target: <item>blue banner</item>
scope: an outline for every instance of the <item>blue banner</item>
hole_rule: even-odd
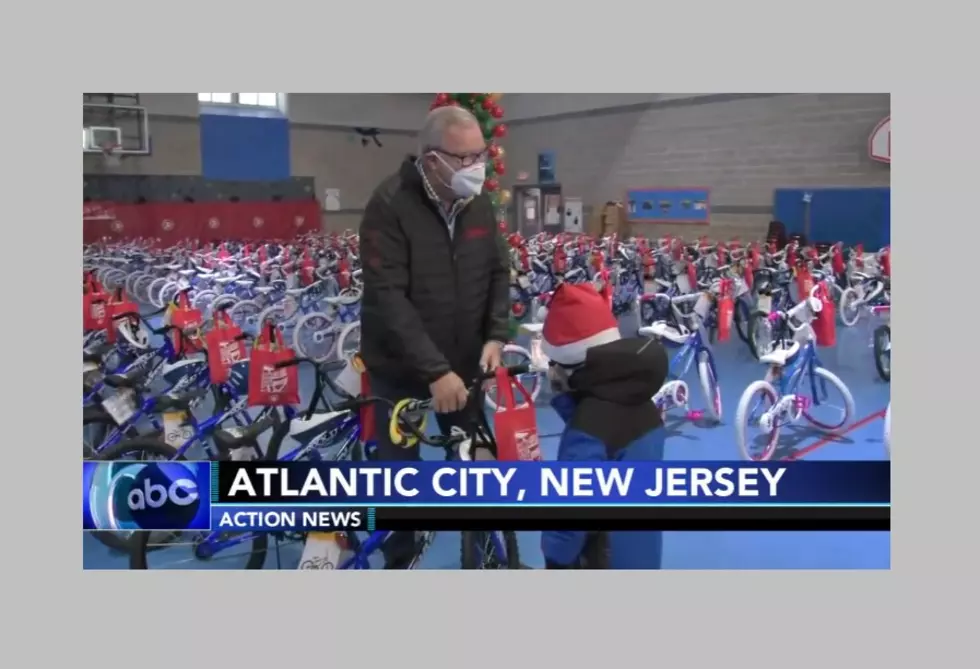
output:
[[[721,463],[714,462],[640,463],[455,463],[425,462],[392,464],[370,463],[225,462],[218,464],[213,501],[230,504],[315,504],[341,507],[376,506],[480,505],[485,506],[526,505],[803,505],[887,505],[890,501],[890,464],[886,462],[841,462]]]
[[[101,462],[85,461],[83,465],[83,480],[82,521],[84,530],[139,530],[144,529],[165,530],[206,529],[210,526],[211,476],[210,463],[188,462]]]
[[[705,188],[644,188],[628,190],[626,194],[628,221],[639,223],[682,223],[705,224],[710,223],[710,191]]]

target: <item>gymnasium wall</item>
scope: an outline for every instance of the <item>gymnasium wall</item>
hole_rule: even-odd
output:
[[[638,234],[704,234],[724,240],[735,236],[754,239],[764,235],[772,215],[775,188],[890,186],[890,168],[867,158],[868,139],[876,124],[891,112],[888,94],[832,94],[738,95],[734,94],[664,95],[524,95],[504,96],[510,132],[506,142],[508,173],[503,185],[510,185],[518,170],[536,174],[538,153],[547,150],[556,152],[557,175],[566,196],[582,196],[587,206],[622,198],[626,188],[701,186],[711,188],[711,223],[708,227],[666,224],[634,226]]]
[[[516,174],[523,169],[535,178],[539,151],[555,151],[558,176],[566,196],[583,197],[588,211],[610,199],[622,199],[626,188],[701,186],[711,188],[712,213],[710,226],[650,225],[636,226],[639,234],[704,234],[721,239],[761,237],[773,215],[774,190],[813,187],[888,187],[890,168],[867,158],[867,140],[876,123],[891,112],[888,94],[508,94],[503,98],[509,134],[505,141],[507,169],[503,187],[512,185]],[[370,191],[416,146],[414,135],[431,102],[432,94],[289,94],[287,102],[290,174],[315,178],[316,197],[322,202],[326,188],[339,190],[341,211],[324,213],[324,227],[335,230],[356,228]],[[202,175],[200,122],[197,94],[141,94],[141,104],[149,110],[153,155],[126,158],[119,168],[104,168],[98,157],[85,155],[85,172],[148,175]],[[381,148],[369,139],[366,146],[353,128],[379,128]]]
[[[287,97],[289,152],[289,170],[293,176],[315,177],[316,196],[322,201],[326,188],[339,189],[342,210],[323,214],[326,229],[340,230],[357,227],[364,206],[373,188],[396,168],[402,157],[415,149],[415,132],[428,110],[432,94],[292,94]],[[84,173],[91,174],[167,175],[221,175],[213,178],[244,179],[255,175],[236,173],[235,168],[245,163],[234,153],[234,142],[229,137],[226,163],[207,170],[201,159],[202,123],[210,120],[200,116],[196,94],[141,94],[141,104],[149,110],[153,155],[126,157],[118,168],[105,168],[98,156],[84,155]],[[380,128],[380,148],[371,141],[365,147],[352,128]],[[263,127],[242,130],[257,133],[260,142]],[[274,165],[279,155],[272,155],[267,164]]]

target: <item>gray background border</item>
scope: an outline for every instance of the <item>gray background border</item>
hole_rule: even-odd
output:
[[[67,55],[12,78],[10,95],[32,101],[3,107],[7,136],[11,165],[6,204],[8,288],[5,309],[18,318],[4,327],[8,394],[5,447],[3,601],[11,637],[4,644],[9,663],[61,666],[134,662],[147,667],[257,666],[374,666],[399,661],[442,667],[713,666],[877,667],[891,664],[961,666],[972,653],[975,606],[967,584],[975,579],[977,547],[973,471],[978,452],[967,432],[976,385],[957,354],[973,356],[972,328],[946,332],[915,318],[916,311],[956,318],[972,298],[947,287],[976,286],[971,260],[956,251],[976,249],[977,228],[960,210],[975,189],[977,93],[966,65],[964,21],[948,15],[940,38],[918,31],[906,40],[895,25],[919,26],[909,7],[851,2],[845,20],[825,9],[777,26],[772,10],[719,4],[707,22],[702,6],[682,18],[663,5],[632,5],[631,22],[605,2],[606,21],[587,14],[577,25],[563,13],[524,3],[521,25],[505,21],[496,30],[502,45],[479,54],[493,56],[492,78],[475,75],[471,59],[453,57],[454,14],[392,5],[384,22],[334,4],[291,9],[279,3],[279,16],[302,11],[303,22],[289,21],[290,31],[272,30],[266,13],[240,14],[232,32],[220,6],[197,5],[194,12],[151,12],[135,46],[124,31],[104,41],[81,35],[93,16],[86,5],[64,5],[54,23],[43,5],[24,6],[25,26],[44,26],[43,43]],[[219,79],[231,90],[411,89],[629,90],[639,82],[658,90],[893,91],[896,149],[894,227],[899,375],[895,395],[893,571],[889,572],[682,572],[346,573],[82,572],[78,506],[78,379],[80,196],[77,111],[79,90],[210,90]],[[562,66],[532,75],[544,26],[575,44],[555,53]],[[36,52],[38,30],[14,30],[5,42],[8,57]],[[683,31],[653,30],[623,38],[624,26],[694,25],[698,44],[674,38]],[[943,257],[921,272],[924,247]],[[943,336],[964,337],[938,347]],[[943,282],[929,279],[941,267]],[[263,35],[260,41],[230,35]]]

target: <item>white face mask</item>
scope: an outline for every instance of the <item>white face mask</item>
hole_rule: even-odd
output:
[[[481,194],[486,175],[486,166],[482,162],[471,166],[462,168],[454,172],[449,184],[448,185],[454,193],[461,198],[466,198],[475,196]],[[446,162],[439,154],[435,154],[444,165],[450,167]]]

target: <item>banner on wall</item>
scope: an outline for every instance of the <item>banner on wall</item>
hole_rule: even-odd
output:
[[[890,164],[891,160],[891,146],[890,115],[878,123],[874,129],[869,139],[869,156],[874,160],[883,163]]]
[[[710,220],[710,189],[699,187],[688,187],[684,188],[653,188],[631,189],[626,192],[627,217],[630,223],[708,224]]]
[[[211,240],[215,239],[256,240],[289,240],[301,235],[319,231],[321,218],[319,203],[315,200],[294,202],[278,202],[121,204],[108,202],[88,203],[83,204],[83,241],[87,244],[104,239],[115,241],[138,238],[156,238],[164,245],[175,244],[186,239]]]

